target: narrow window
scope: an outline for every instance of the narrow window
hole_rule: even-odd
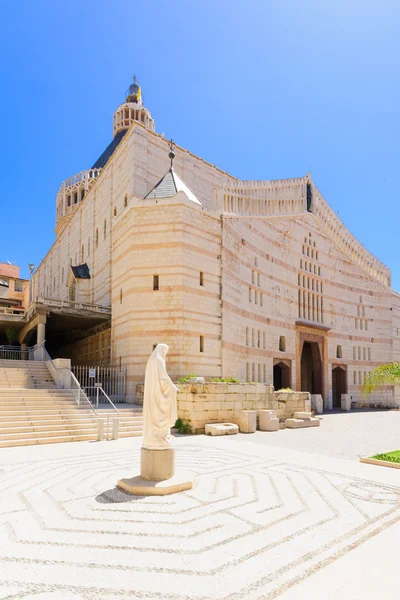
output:
[[[353,371],[353,382],[355,385],[357,381],[356,378],[356,371]]]
[[[358,360],[361,360],[361,347],[358,347]]]
[[[259,288],[260,286],[260,273],[257,273],[257,284]]]
[[[128,204],[128,198],[127,193],[124,198],[124,207],[126,208]]]
[[[338,358],[342,358],[343,357],[342,354],[342,347],[343,346],[339,345],[337,347],[336,357]]]
[[[249,301],[251,304],[252,300],[252,288],[249,287]]]
[[[98,247],[99,239],[99,235],[98,228],[96,228],[95,237],[95,244],[96,248]]]
[[[257,379],[259,383],[261,380],[261,365],[262,364],[258,363],[258,377]]]
[[[363,322],[365,323],[365,330],[368,330],[368,321]]]
[[[84,246],[82,243],[81,252],[81,263],[85,262],[84,261]]]
[[[255,363],[252,363],[252,380],[254,383],[255,379]]]
[[[266,349],[266,332],[263,332],[263,349]]]
[[[250,380],[250,367],[248,361],[246,364],[246,382]]]
[[[159,289],[159,275],[153,275],[153,290],[158,291]]]
[[[204,274],[201,270],[200,273],[200,286],[204,286]]]
[[[358,329],[358,319],[355,319],[355,329]]]
[[[285,336],[280,336],[279,341],[279,351],[283,351],[282,352],[286,351],[286,343]]]
[[[255,329],[252,329],[252,347],[255,347]]]
[[[358,373],[358,380],[360,386],[362,382],[362,373],[360,370]]]
[[[114,211],[113,212],[115,218],[117,215],[117,207],[114,207]]]
[[[119,360],[119,368],[121,371],[122,360],[120,355]]]
[[[368,361],[371,361],[371,348],[368,348]]]
[[[120,304],[122,304],[123,294],[122,287],[120,290]]]
[[[259,329],[258,332],[258,348],[261,348],[261,333]]]
[[[104,239],[106,239],[107,231],[107,223],[105,218],[103,227],[104,235]]]
[[[249,329],[250,328],[246,327],[246,346],[249,346]]]
[[[266,376],[266,366],[264,363],[263,368],[263,383],[265,383],[267,379]]]
[[[259,299],[259,294],[258,290],[255,290],[255,303],[257,306]]]
[[[356,360],[356,348],[354,345],[353,350],[353,360]]]
[[[260,305],[262,308],[263,304],[263,293],[260,293]]]
[[[204,336],[200,336],[200,352],[204,353]]]

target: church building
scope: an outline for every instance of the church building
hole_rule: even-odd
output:
[[[340,395],[347,392],[357,403],[366,374],[379,364],[400,360],[400,295],[392,291],[390,270],[369,252],[343,224],[311,180],[311,175],[285,180],[240,180],[156,133],[153,117],[144,105],[140,86],[134,81],[114,115],[112,141],[92,167],[64,180],[56,196],[56,240],[32,277],[32,297],[26,326],[20,331],[20,342],[30,344],[44,340],[51,357],[71,357],[73,365],[110,365],[126,367],[128,399],[134,399],[137,384],[143,382],[146,362],[155,345],[162,342],[169,346],[168,371],[174,379],[182,376],[229,377],[323,395],[325,409],[340,406]],[[393,405],[395,390],[389,387],[380,389],[373,397],[376,404]]]

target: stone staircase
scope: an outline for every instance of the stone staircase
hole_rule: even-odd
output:
[[[92,441],[98,438],[98,419],[104,419],[105,427],[105,439],[111,439],[113,418],[119,418],[119,437],[142,436],[142,412],[138,409],[122,406],[117,414],[112,408],[100,407],[96,415],[88,404],[78,406],[71,391],[56,388],[45,362],[39,361],[0,360],[0,448],[5,447],[55,443],[74,441]]]

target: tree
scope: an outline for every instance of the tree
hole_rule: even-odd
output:
[[[362,387],[362,390],[364,394],[368,395],[380,386],[384,385],[388,385],[392,386],[400,384],[400,363],[392,363],[379,366],[369,373],[366,378]]]
[[[12,346],[16,339],[17,335],[17,334],[16,330],[10,327],[8,327],[5,331],[6,336],[7,338],[8,344]]]

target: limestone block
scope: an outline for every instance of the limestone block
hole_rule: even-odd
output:
[[[315,427],[320,425],[320,423],[319,419],[313,418],[305,420],[301,419],[293,418],[291,419],[286,419],[285,424],[286,428],[293,429],[311,427]]]
[[[341,394],[341,409],[346,411],[350,411],[351,407],[351,396],[348,394]]]
[[[218,436],[223,435],[231,435],[239,433],[239,428],[236,424],[230,423],[218,423],[216,424],[205,424],[205,431],[206,435]]]
[[[263,410],[263,409],[257,411],[259,419],[259,429],[262,431],[269,431],[271,426],[269,422],[270,420],[275,419],[276,419],[276,411],[272,410]],[[279,424],[279,418],[278,420],[277,418],[278,422]],[[276,429],[271,429],[274,430]]]
[[[240,419],[239,423],[240,431],[246,433],[253,433],[256,431],[257,419],[257,412],[254,410],[243,410],[240,415]]]
[[[294,413],[294,419],[310,420],[312,418],[312,414],[311,412],[297,411],[295,412]]]
[[[279,418],[275,417],[263,420],[261,416],[260,417],[260,424],[259,429],[262,431],[278,431],[280,427],[279,426]]]
[[[322,395],[318,394],[312,394],[311,397],[311,408],[318,414],[322,414],[323,412],[323,402]]]

